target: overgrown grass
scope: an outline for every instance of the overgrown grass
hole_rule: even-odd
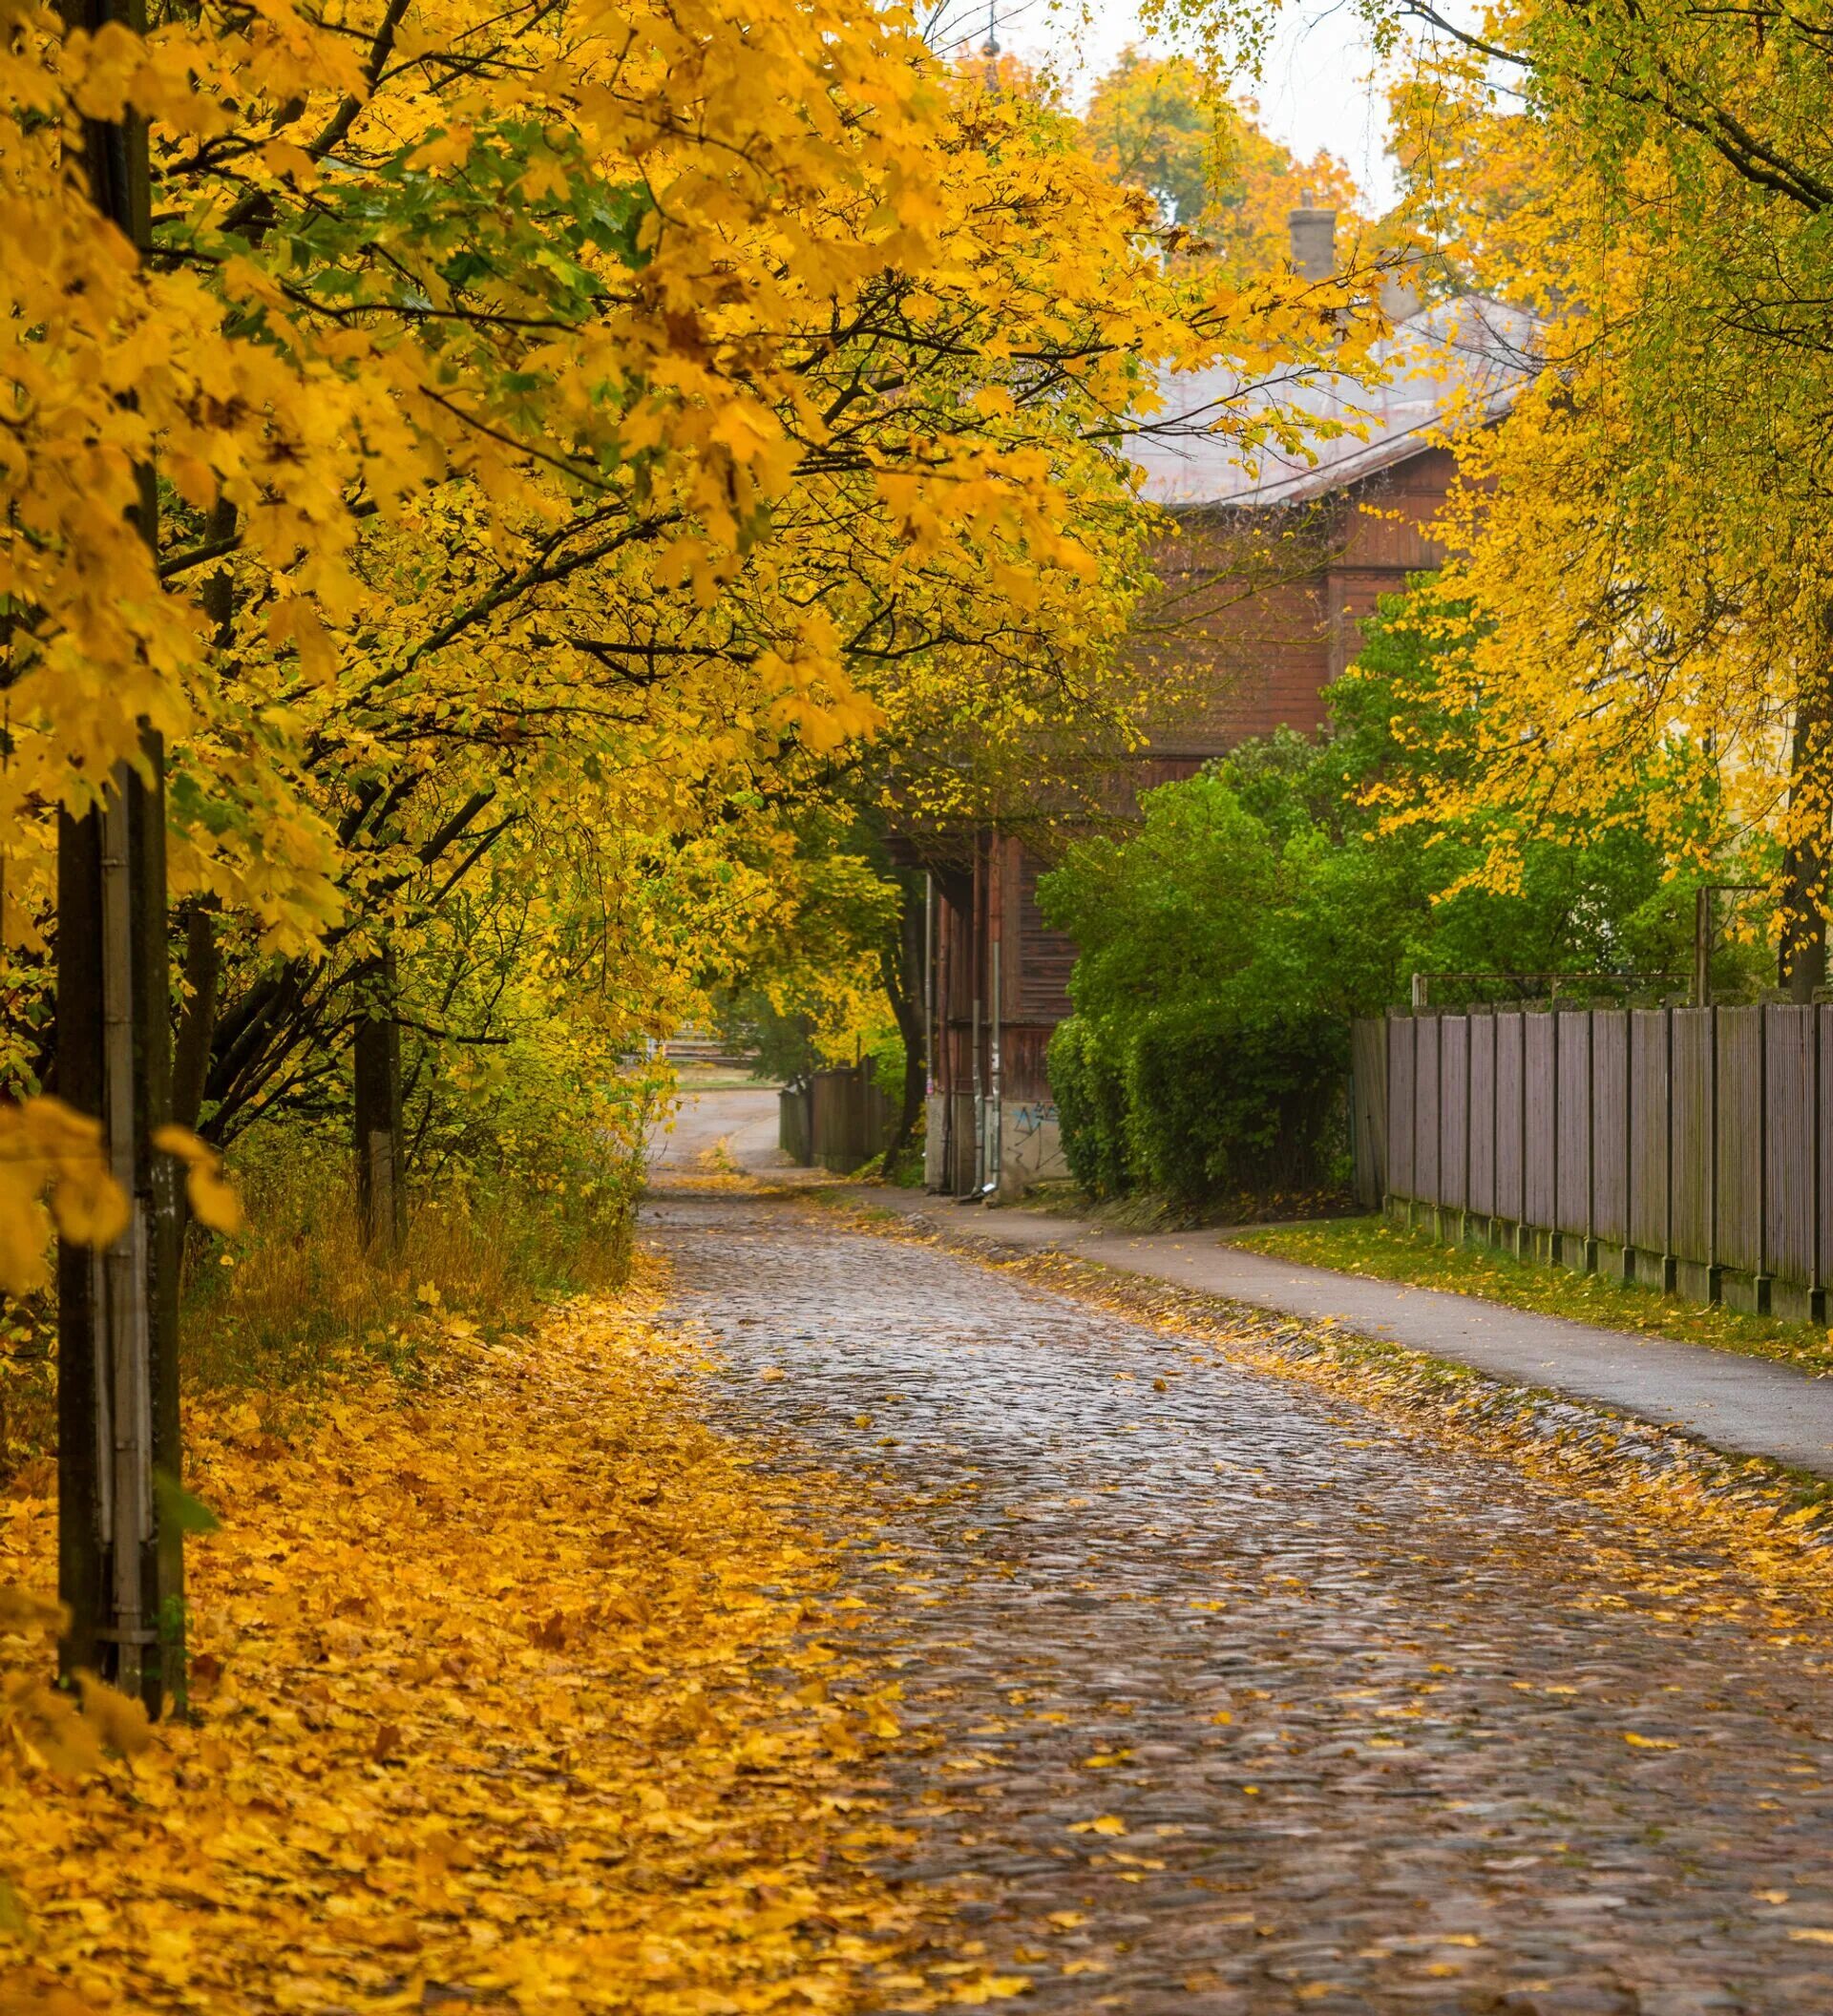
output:
[[[1697,1305],[1655,1291],[1546,1264],[1519,1261],[1494,1250],[1452,1248],[1377,1216],[1256,1229],[1235,1235],[1234,1245],[1291,1261],[1481,1297],[1537,1312],[1786,1362],[1817,1376],[1833,1372],[1833,1334],[1816,1325],[1755,1316],[1725,1308]]]
[[[357,1354],[406,1370],[439,1325],[457,1316],[488,1337],[525,1328],[554,1297],[622,1281],[629,1261],[634,1193],[630,1185],[607,1184],[586,1191],[452,1183],[430,1194],[410,1194],[407,1230],[399,1250],[364,1247],[347,1156],[268,1150],[241,1170],[247,1228],[233,1239],[196,1242],[187,1257],[183,1363],[190,1392],[293,1387]]]
[[[447,1184],[431,1193],[411,1191],[406,1235],[398,1251],[366,1249],[358,1222],[350,1156],[328,1144],[286,1137],[257,1143],[229,1166],[247,1212],[244,1231],[222,1239],[194,1229],[186,1254],[180,1331],[181,1376],[187,1397],[250,1395],[282,1413],[300,1404],[326,1376],[367,1360],[411,1380],[425,1353],[456,1324],[489,1339],[529,1327],[544,1304],[562,1295],[620,1284],[628,1272],[639,1172],[633,1165],[591,1185]],[[24,1471],[36,1480],[55,1449],[54,1307],[44,1297],[0,1311],[0,1487]]]

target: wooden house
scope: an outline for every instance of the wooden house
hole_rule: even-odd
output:
[[[1239,388],[1219,371],[1181,374],[1166,388],[1169,420],[1135,444],[1148,495],[1166,509],[1177,528],[1154,558],[1161,587],[1136,614],[1131,644],[1148,690],[1157,692],[1146,747],[1118,783],[1123,798],[1192,773],[1241,740],[1285,725],[1311,732],[1324,724],[1323,690],[1356,657],[1361,619],[1442,555],[1428,535],[1456,472],[1446,431],[1495,419],[1529,369],[1528,319],[1489,302],[1444,302],[1398,319],[1384,356],[1389,382],[1373,388],[1329,378],[1278,394],[1325,419],[1348,420],[1355,430],[1317,441],[1310,453],[1244,467],[1204,423]],[[971,858],[930,863],[927,1011],[931,1029],[926,1177],[930,1188],[961,1197],[1019,1193],[1031,1184],[1065,1174],[1045,1062],[1050,1034],[1071,1009],[1066,990],[1077,950],[1041,917],[1036,884],[1045,865],[1019,837],[989,829],[972,836]],[[1295,265],[1315,272],[1321,211],[1294,213]]]

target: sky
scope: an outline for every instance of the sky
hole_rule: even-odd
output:
[[[1370,78],[1375,64],[1359,14],[1348,0],[1290,0],[1257,92],[1262,128],[1304,160],[1326,147],[1344,161],[1374,212],[1388,207],[1397,195],[1393,168],[1384,152],[1385,114],[1383,99]],[[1091,21],[1080,27],[1078,7],[1043,0],[997,0],[1001,45],[1029,61],[1047,60],[1063,78],[1072,102],[1082,103],[1092,81],[1107,69],[1128,42],[1144,43],[1131,0],[1088,0]],[[950,0],[948,13],[977,44],[985,37],[986,0]]]

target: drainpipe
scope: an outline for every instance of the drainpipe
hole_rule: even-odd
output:
[[[991,1195],[1000,1188],[1002,1129],[1001,1065],[1001,941],[996,935],[990,943],[990,1076],[988,1112],[980,1186],[982,1195]]]
[[[933,1094],[936,1085],[935,1029],[935,956],[936,935],[935,897],[933,873],[925,872],[923,980],[923,1030],[925,1086],[926,1099]]]
[[[967,1186],[968,1195],[978,1193],[983,1169],[985,1115],[981,1025],[985,959],[986,909],[980,835],[975,836],[973,886],[971,971],[973,987],[971,1049],[973,1117],[973,1172]]]

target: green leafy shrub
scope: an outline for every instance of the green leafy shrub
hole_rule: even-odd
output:
[[[1446,826],[1431,814],[1429,773],[1485,761],[1481,711],[1446,714],[1439,695],[1441,634],[1458,635],[1422,582],[1413,597],[1385,599],[1356,667],[1330,689],[1331,726],[1316,740],[1286,729],[1244,743],[1202,773],[1145,794],[1133,834],[1083,840],[1038,885],[1044,916],[1080,947],[1070,991],[1076,1012],[1050,1045],[1049,1070],[1071,1173],[1097,1197],[1141,1186],[1198,1208],[1253,1193],[1313,1187],[1335,1174],[1349,1021],[1405,998],[1413,972],[1468,975],[1479,998],[1487,976],[1686,971],[1694,879],[1707,872],[1736,880],[1706,763],[1678,742],[1629,778],[1611,819],[1579,828],[1525,812],[1508,835],[1518,872],[1502,885],[1481,874],[1496,834]],[[1697,830],[1656,833],[1642,813],[1652,777],[1679,767],[1697,773]],[[1715,961],[1715,985],[1732,981],[1729,950]]]
[[[1133,1157],[1146,1186],[1181,1204],[1198,1206],[1223,1195],[1309,1187],[1326,1178],[1329,1144],[1347,1061],[1347,1027],[1330,1018],[1309,1014],[1248,1024],[1217,1008],[1197,1004],[1168,1011],[1143,1024],[1129,1048],[1125,1082],[1127,1123]]]
[[[1120,1196],[1132,1186],[1125,1074],[1121,1061],[1105,1051],[1098,1032],[1084,1018],[1073,1016],[1058,1026],[1051,1039],[1047,1060],[1049,1081],[1057,1107],[1064,1153],[1076,1181],[1094,1196]]]

